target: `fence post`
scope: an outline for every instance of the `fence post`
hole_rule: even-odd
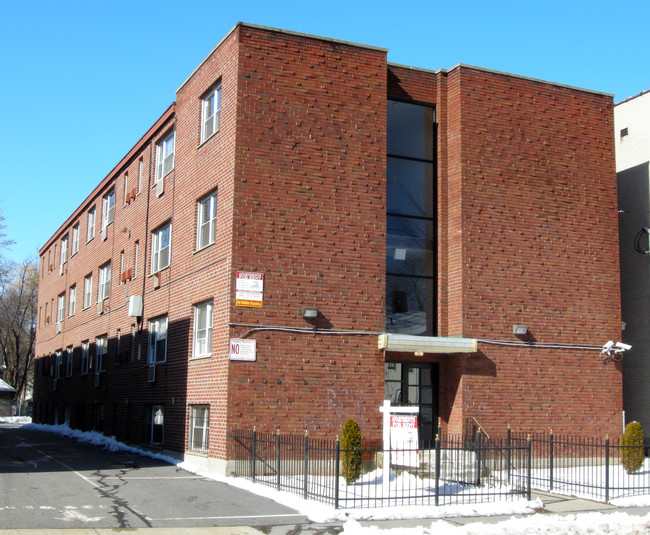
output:
[[[309,430],[305,429],[304,448],[304,473],[303,494],[303,498],[307,500],[308,492],[308,461],[309,457],[308,452],[309,444],[308,431]]]
[[[477,434],[477,472],[476,485],[480,487],[481,481],[481,457],[482,441],[481,437],[482,435],[480,429]]]
[[[512,445],[511,438],[511,429],[508,423],[507,432],[507,450],[506,454],[507,468],[507,480],[509,485],[511,482],[511,457],[512,453],[511,449]]]
[[[256,427],[254,427],[253,432],[252,454],[251,456],[252,462],[252,466],[251,470],[252,480],[255,481],[256,477],[256,454],[257,438]]]
[[[531,499],[531,481],[532,477],[531,462],[532,455],[531,446],[531,439],[530,434],[528,434],[527,443],[528,441],[527,448],[527,462],[528,466],[527,467],[527,500],[530,501]]]
[[[554,435],[552,429],[550,431],[549,454],[549,460],[550,464],[549,471],[550,469],[549,477],[550,491],[553,491],[554,483]]]
[[[610,453],[610,440],[607,434],[605,444],[606,459],[605,470],[605,502],[609,502],[609,475]]]
[[[338,436],[337,436],[335,444],[335,469],[334,492],[334,508],[337,509],[339,508],[339,493],[340,463],[340,442]]]
[[[280,430],[278,426],[276,437],[276,447],[277,457],[276,464],[277,486],[277,490],[281,490],[281,441]]]
[[[435,438],[435,505],[438,506],[439,504],[439,488],[441,468],[441,443],[440,434],[438,433]]]

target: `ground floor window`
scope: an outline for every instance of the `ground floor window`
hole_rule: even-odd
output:
[[[152,405],[147,408],[146,415],[147,419],[146,424],[146,442],[152,444],[163,444],[164,436],[164,409],[163,405]]]
[[[208,453],[209,449],[209,406],[205,405],[194,405],[190,407],[190,418],[189,449],[193,451],[204,453]]]

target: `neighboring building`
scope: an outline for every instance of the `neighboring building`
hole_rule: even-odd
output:
[[[13,403],[16,392],[16,390],[7,383],[0,378],[0,416],[13,416]]]
[[[491,434],[511,428],[602,435],[620,432],[622,402],[620,365],[599,359],[601,344],[621,335],[618,251],[612,96],[464,65],[435,72],[387,63],[384,49],[238,23],[178,89],[175,101],[41,249],[34,421],[63,422],[186,455],[184,459],[223,469],[230,454],[227,437],[230,430],[245,427],[335,438],[348,416],[357,419],[366,437],[380,438],[382,399],[418,406],[421,440],[433,439],[438,420],[445,431],[462,433],[467,422],[479,423]],[[513,335],[513,324],[528,327],[519,338]]]
[[[627,421],[639,421],[646,430],[650,428],[650,245],[648,240],[650,228],[650,90],[618,103],[615,107],[616,164],[620,215],[619,221],[622,309],[622,317],[624,324],[624,340],[633,347],[623,360],[624,406]]]

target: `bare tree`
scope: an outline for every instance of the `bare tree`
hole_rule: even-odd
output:
[[[33,261],[26,261],[21,264],[10,266],[4,274],[0,274],[0,347],[1,355],[7,368],[3,379],[17,390],[17,400],[22,400],[33,375],[34,347],[35,341],[38,286],[38,273],[37,264]]]

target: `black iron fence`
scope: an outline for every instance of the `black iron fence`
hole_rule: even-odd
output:
[[[498,440],[482,440],[480,435],[472,442],[461,436],[440,436],[427,447],[416,450],[384,450],[376,444],[366,443],[360,452],[341,449],[339,440],[312,439],[307,435],[284,435],[242,430],[229,435],[233,448],[233,475],[247,478],[262,484],[297,494],[305,498],[330,504],[337,508],[364,508],[403,505],[451,505],[521,498],[531,499],[531,442],[522,443],[513,436]],[[342,476],[342,457],[354,454],[362,459],[361,477],[348,484]]]
[[[642,453],[643,448],[639,446],[622,446],[616,438],[590,438],[562,435],[554,435],[553,433],[528,435],[509,431],[506,440],[508,444],[521,445],[531,443],[531,481],[533,488],[607,502],[617,499],[650,494],[650,465],[646,458],[640,469],[631,473],[627,472],[621,461],[626,453]]]

